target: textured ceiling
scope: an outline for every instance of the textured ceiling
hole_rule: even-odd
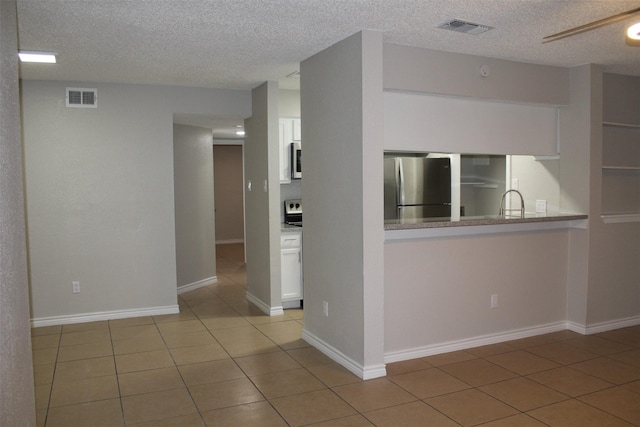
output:
[[[363,28],[382,31],[386,42],[528,62],[564,66],[599,63],[608,71],[640,76],[640,47],[629,47],[624,42],[624,29],[631,19],[547,44],[541,44],[543,36],[640,6],[639,0],[18,0],[17,0],[20,49],[54,51],[58,53],[59,65],[21,64],[21,76],[25,79],[35,79],[133,83],[249,89],[266,80],[280,80],[297,69],[299,62]],[[489,32],[476,36],[437,29],[437,25],[454,18],[496,27]]]
[[[542,37],[640,6],[640,0],[17,0],[20,49],[58,52],[58,65],[21,64],[21,78],[26,79],[153,84],[216,88],[251,89],[267,80],[280,80],[282,88],[297,88],[299,80],[285,77],[299,69],[299,62],[335,43],[363,29],[382,31],[386,42],[534,63],[567,66],[595,63],[604,65],[606,71],[640,76],[640,47],[629,47],[624,42],[624,30],[629,23],[640,21],[640,16],[547,44],[541,44]],[[233,119],[181,116],[174,119],[179,123],[212,127],[215,138],[235,138],[235,125],[242,123],[242,118]],[[438,29],[438,25],[450,19],[459,19],[493,27],[492,31],[476,36]]]

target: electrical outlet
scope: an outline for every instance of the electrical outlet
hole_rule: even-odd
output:
[[[79,281],[75,281],[73,282],[72,283],[72,292],[75,293],[80,293],[80,283]]]
[[[539,214],[546,214],[547,210],[547,201],[545,200],[536,200],[536,205],[535,203],[536,209],[536,213]]]
[[[492,296],[491,294],[491,305],[490,303],[491,308],[497,308],[498,306],[498,296],[497,294],[493,294]]]
[[[329,306],[327,301],[323,301],[323,315],[326,317],[330,316],[329,315]]]
[[[519,179],[517,178],[512,178],[511,181],[511,189],[515,190],[519,190]]]

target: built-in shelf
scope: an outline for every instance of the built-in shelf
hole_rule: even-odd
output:
[[[613,122],[603,122],[603,126],[616,127],[623,128],[636,129],[640,129],[640,124],[623,123]]]
[[[621,166],[603,165],[602,168],[604,170],[617,170],[640,171],[640,166]]]
[[[640,212],[636,213],[616,213],[602,214],[601,217],[606,224],[619,223],[625,223],[640,222]]]

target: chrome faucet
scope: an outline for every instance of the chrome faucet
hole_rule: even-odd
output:
[[[511,189],[506,191],[502,194],[500,207],[499,212],[499,217],[506,217],[506,211],[520,211],[520,218],[524,218],[525,210],[524,204],[524,200],[522,195],[519,191],[514,189]],[[507,209],[504,207],[506,195],[511,192],[514,192],[518,194],[520,198],[520,209]]]

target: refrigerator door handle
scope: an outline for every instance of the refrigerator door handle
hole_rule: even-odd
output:
[[[397,196],[398,200],[397,205],[405,205],[405,193],[404,178],[404,174],[402,160],[398,158],[395,159],[396,172],[396,176]]]

